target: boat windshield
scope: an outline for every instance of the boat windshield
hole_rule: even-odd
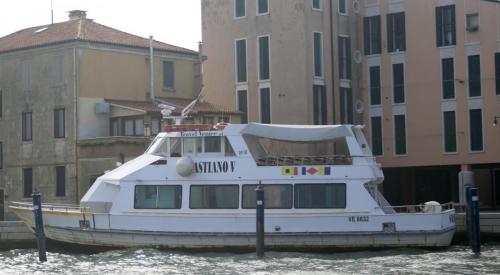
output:
[[[147,153],[150,154],[161,156],[168,156],[169,151],[168,142],[168,138],[162,137],[164,138],[157,137],[153,142],[149,149],[148,149]]]

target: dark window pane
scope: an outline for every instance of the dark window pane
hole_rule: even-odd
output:
[[[404,85],[404,64],[393,64],[393,91],[394,103],[403,103],[405,102]]]
[[[234,0],[235,2],[235,17],[241,17],[245,16],[245,0]]]
[[[65,136],[65,109],[61,108],[63,109],[58,109],[54,110],[54,137],[57,138],[64,138]]]
[[[270,92],[270,88],[264,88],[260,89],[260,103],[261,119],[261,123],[270,124],[271,122],[271,115]]]
[[[351,79],[351,61],[350,57],[351,55],[350,42],[350,38],[346,37],[339,37],[339,77],[342,79]]]
[[[370,17],[364,17],[364,25],[365,53],[366,55],[377,54],[381,54],[381,35],[380,16],[374,16]]]
[[[347,8],[346,1],[348,0],[339,0],[339,13],[344,14],[348,13],[347,12]]]
[[[267,13],[268,11],[268,0],[258,0],[258,13],[260,14]]]
[[[238,40],[236,43],[236,48],[237,78],[237,82],[246,82],[247,80],[247,74],[246,53],[246,40]]]
[[[323,75],[323,47],[322,42],[323,44],[322,34],[320,33],[315,32],[314,35],[314,70],[315,76],[320,77],[324,76]]]
[[[182,190],[182,186],[163,186],[149,185],[139,186],[139,185],[135,187],[134,202],[134,209],[181,209]]]
[[[0,169],[3,169],[3,144],[4,143],[0,142]]]
[[[65,190],[65,178],[66,180],[65,167],[63,166],[60,166],[56,167],[56,196],[64,196],[66,195]]]
[[[470,126],[469,124],[470,132],[470,147],[471,151],[482,151],[483,149],[483,141],[482,118],[482,110],[480,109],[472,109],[474,110],[469,110],[470,116]]]
[[[480,61],[480,57],[479,55],[475,55],[473,56],[468,56],[468,64],[469,86],[469,97],[472,97],[481,96],[481,82]]]
[[[443,113],[444,125],[444,134],[445,152],[456,152],[457,150],[456,135],[456,123],[455,112],[453,111],[447,111]]]
[[[3,112],[3,92],[4,91],[0,90],[0,118],[2,118]]]
[[[455,97],[455,87],[454,82],[455,84],[454,69],[454,62],[453,58],[445,58],[447,59],[442,59],[442,88],[443,96],[442,94],[443,99],[450,99]]]
[[[388,43],[388,52],[392,52],[405,51],[405,15],[403,11],[402,13],[390,14],[387,15],[387,21]]]
[[[455,5],[449,6],[436,7],[436,32],[437,46],[439,47],[452,45],[456,45],[456,33],[455,10]]]
[[[321,3],[320,1],[322,0],[313,0],[313,8],[316,9],[321,9]]]
[[[175,85],[174,80],[175,82],[175,76],[174,63],[170,61],[166,61],[164,62],[163,63],[163,87],[171,90],[175,89]]]
[[[406,150],[406,128],[405,115],[395,115],[394,117],[395,133],[395,151],[396,155],[404,155],[407,153]]]
[[[267,36],[263,37],[259,37],[259,67],[260,69],[259,74],[260,80],[268,80],[270,77],[270,73],[269,52],[269,38],[270,37]]]
[[[370,67],[369,71],[370,75],[370,104],[373,105],[380,105],[381,103],[381,96],[380,89],[381,91],[380,82],[380,67],[378,66],[373,66],[375,67]]]
[[[313,121],[315,125],[326,125],[327,123],[327,112],[326,95],[325,86],[319,85],[313,85]]]
[[[499,95],[500,95],[500,53],[495,53],[495,70],[496,88],[496,94]],[[1,101],[1,97],[0,99]],[[1,117],[1,113],[0,115]]]
[[[247,91],[245,90],[239,90],[238,92],[237,90],[238,98],[238,112],[239,110],[242,114],[241,115],[241,123],[244,124],[248,123],[248,119],[247,102]]]
[[[341,123],[344,124],[353,124],[352,95],[351,89],[345,88],[341,88],[340,91],[340,98],[341,118]]]
[[[237,209],[239,202],[239,185],[208,185],[204,186],[200,185],[192,185],[190,192],[190,209]]]
[[[31,197],[33,192],[33,185],[32,168],[24,168],[23,171],[23,194],[25,198]]]
[[[267,209],[288,209],[292,208],[292,185],[264,185],[264,207]],[[258,185],[243,185],[242,204],[242,208],[249,209],[255,209],[256,205],[256,194],[255,190]]]
[[[32,113],[30,112],[23,112],[22,115],[22,140],[25,141],[32,141]]]
[[[319,209],[328,208],[346,208],[346,185],[338,183],[339,184],[296,184],[294,187],[294,204],[295,208],[315,208]]]
[[[372,149],[373,155],[378,156],[382,155],[383,154],[382,133],[382,121],[381,117],[371,117],[371,131],[372,145]]]

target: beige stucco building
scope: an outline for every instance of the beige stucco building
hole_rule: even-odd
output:
[[[208,58],[204,65],[204,83],[207,89],[207,98],[222,105],[233,106],[247,115],[249,122],[312,124],[329,124],[340,121],[349,122],[359,122],[362,117],[351,108],[359,98],[358,77],[361,67],[350,58],[350,52],[361,47],[358,34],[361,30],[359,9],[354,9],[349,5],[339,5],[339,1],[282,0],[263,1],[253,0],[202,0],[202,20],[204,53]]]
[[[149,137],[159,132],[164,124],[159,103],[174,109],[172,115],[177,115],[199,94],[201,86],[200,57],[197,52],[153,40],[153,85],[151,85],[150,52],[150,41],[97,23],[87,18],[85,11],[72,11],[68,21],[21,30],[0,39],[0,220],[4,220],[7,201],[31,200],[31,193],[36,190],[41,191],[44,202],[76,204],[96,178],[106,170],[116,167],[116,163],[125,161],[142,153]],[[239,122],[239,112],[204,101],[194,105],[188,120],[195,123],[224,121]]]
[[[392,204],[412,204],[433,200],[444,201],[459,201],[459,182],[466,179],[472,170],[474,183],[480,188],[482,208],[500,208],[500,127],[493,126],[494,118],[500,114],[500,4],[479,0],[275,0],[268,1],[250,0],[202,0],[204,53],[209,57],[204,68],[204,80],[209,97],[248,112],[248,121],[263,121],[261,89],[270,87],[270,117],[269,123],[363,123],[374,152],[385,171],[384,193]],[[261,36],[269,36],[269,61],[261,52]],[[315,95],[316,85],[323,86],[326,92],[326,107],[320,108],[322,96]],[[270,78],[261,79],[261,64],[269,63]],[[237,96],[246,93],[248,99],[246,110]],[[267,4],[268,10],[259,14],[259,6]],[[320,33],[320,46],[316,46],[315,33]],[[346,47],[342,38],[349,38],[350,46]],[[326,117],[325,121],[314,117]]]

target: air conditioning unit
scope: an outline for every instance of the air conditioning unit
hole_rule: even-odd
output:
[[[105,102],[99,102],[95,104],[95,113],[98,114],[106,114],[110,112],[110,104]]]
[[[475,14],[468,14],[466,18],[466,30],[470,32],[474,32],[478,30],[479,28],[479,16],[476,12]]]

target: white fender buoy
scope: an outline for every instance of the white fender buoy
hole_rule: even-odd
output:
[[[194,165],[195,165],[191,157],[183,157],[178,160],[177,159],[176,168],[176,172],[181,176],[186,177],[190,175],[194,172]]]
[[[422,212],[427,213],[441,213],[442,211],[442,207],[440,203],[435,201],[428,201],[430,202],[425,202],[423,207]]]

